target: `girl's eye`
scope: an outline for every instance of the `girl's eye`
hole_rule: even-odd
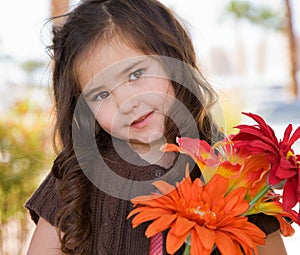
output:
[[[111,94],[107,91],[101,91],[101,92],[94,96],[94,101],[99,101],[103,100],[109,96]]]
[[[135,71],[129,75],[129,79],[130,83],[132,81],[138,80],[142,75],[144,71],[143,69],[140,69]]]

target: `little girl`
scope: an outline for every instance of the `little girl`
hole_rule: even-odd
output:
[[[160,178],[172,183],[181,180],[184,175],[186,163],[191,160],[182,155],[161,152],[159,149],[165,142],[174,143],[177,136],[198,137],[214,144],[221,137],[210,117],[210,108],[216,101],[215,93],[203,77],[198,69],[193,45],[187,32],[169,9],[156,0],[83,0],[74,10],[60,18],[65,18],[63,26],[53,28],[53,44],[50,48],[53,52],[53,84],[56,112],[57,116],[55,130],[60,142],[58,146],[60,150],[49,174],[26,204],[34,221],[37,225],[28,250],[28,255],[81,254],[95,255],[99,254],[124,255],[165,254],[165,233],[154,237],[150,240],[145,237],[146,224],[133,229],[130,220],[125,219],[132,209],[130,199],[141,194],[147,194],[152,191],[151,181]],[[267,235],[265,246],[259,248],[260,254],[286,255],[276,219],[261,214],[249,219],[261,228]],[[200,171],[190,161],[192,178],[199,177]],[[212,254],[219,254],[216,249]],[[183,248],[177,254],[182,254]]]

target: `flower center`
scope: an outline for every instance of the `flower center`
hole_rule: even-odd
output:
[[[201,206],[196,207],[198,208],[189,208],[188,211],[194,215],[196,215],[198,216],[198,220],[203,224],[213,221],[215,221],[217,217],[217,214],[205,206],[201,207]]]
[[[296,155],[290,150],[289,150],[286,156],[286,159],[290,159],[288,158],[293,157]]]

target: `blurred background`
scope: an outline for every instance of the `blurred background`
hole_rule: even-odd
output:
[[[300,59],[300,0],[251,0],[246,1],[218,0],[207,1],[201,0],[161,0],[174,10],[190,32],[197,51],[199,64],[203,73],[218,92],[220,96],[220,106],[216,111],[217,120],[227,133],[236,132],[232,127],[242,122],[249,122],[240,115],[243,111],[261,114],[281,138],[287,124],[292,123],[295,127],[300,125],[300,100],[299,91],[300,73],[299,69]],[[51,140],[53,119],[51,89],[51,66],[46,47],[50,43],[52,23],[48,19],[53,15],[58,15],[75,6],[78,1],[66,0],[38,0],[17,1],[0,0],[0,255],[14,255],[25,254],[34,226],[23,206],[25,202],[49,170],[54,157]],[[296,232],[293,237],[284,238],[289,255],[299,254],[296,249],[296,244],[300,239],[300,228],[295,226]],[[300,154],[300,144],[296,143],[296,153]]]

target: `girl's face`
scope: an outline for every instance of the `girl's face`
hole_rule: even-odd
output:
[[[96,44],[82,59],[78,66],[79,75],[79,79],[85,100],[94,114],[97,121],[102,128],[113,136],[130,142],[137,150],[149,147],[152,144],[161,144],[165,143],[164,136],[164,122],[167,114],[175,99],[173,88],[162,67],[153,56],[148,56],[128,46],[120,40],[114,38],[113,40]]]

